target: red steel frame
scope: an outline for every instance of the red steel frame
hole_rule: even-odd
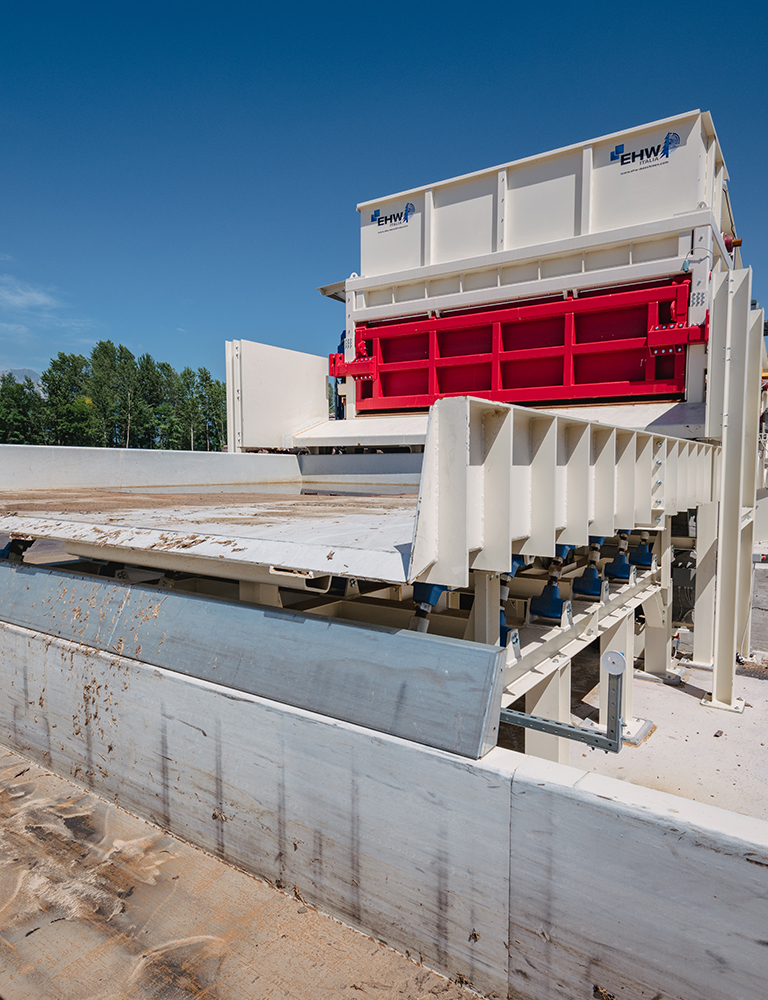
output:
[[[561,300],[382,325],[358,325],[355,332],[356,360],[345,363],[343,354],[330,354],[330,375],[355,380],[357,412],[428,408],[440,396],[471,395],[503,402],[563,402],[599,399],[681,397],[685,390],[686,344],[706,342],[709,326],[688,326],[689,278],[651,287],[566,298]]]

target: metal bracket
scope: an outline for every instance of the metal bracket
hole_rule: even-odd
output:
[[[500,713],[500,721],[584,743],[607,752],[619,753],[622,747],[623,720],[621,714],[623,684],[626,662],[623,654],[613,651],[607,651],[602,658],[602,663],[608,672],[607,728],[605,733],[598,730],[589,730],[572,724],[551,720],[510,709],[502,709]]]

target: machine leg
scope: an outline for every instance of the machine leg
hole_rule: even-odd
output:
[[[654,547],[654,553],[657,557],[657,564],[660,575],[661,592],[664,605],[671,608],[672,602],[672,577],[671,579],[673,553],[671,535],[671,517],[664,516],[664,528],[658,531]]]
[[[743,541],[740,524],[741,514],[740,498],[741,478],[735,479],[736,471],[729,469],[727,460],[722,473],[724,481],[719,520],[716,610],[715,621],[715,652],[713,668],[713,687],[711,697],[705,696],[701,703],[726,710],[741,712],[744,707],[744,699],[734,698],[735,657],[741,642],[744,625],[739,626],[741,605],[739,590],[743,577],[741,563],[743,556]],[[751,585],[746,599],[751,599]],[[751,551],[749,555],[751,574]]]
[[[744,659],[750,655],[751,645],[751,605],[753,586],[754,565],[752,559],[754,540],[754,521],[751,517],[748,522],[742,527],[740,543],[741,547],[739,572],[737,632],[737,650]]]
[[[474,575],[474,583],[475,593],[473,609],[474,615],[474,641],[498,646],[500,639],[500,575],[496,573],[491,573],[476,571]]]
[[[671,518],[665,516],[663,529],[658,531],[654,548],[659,569],[661,590],[642,605],[646,617],[645,638],[645,672],[665,678],[669,676],[672,654],[671,644],[672,630],[672,593],[671,570],[672,553],[671,536]]]
[[[561,722],[570,722],[571,668],[570,658],[562,658],[557,670],[525,695],[525,711],[530,714]],[[525,734],[525,753],[564,764],[569,764],[569,751],[570,741],[566,738],[526,729]]]
[[[276,607],[282,607],[282,603],[278,585],[258,583],[250,581],[240,581],[239,586],[239,599],[243,602]]]
[[[751,585],[746,594],[740,592],[751,578],[751,551],[745,552],[746,539],[743,534],[742,522],[744,507],[754,507],[755,483],[754,469],[755,451],[749,442],[755,443],[758,410],[748,389],[750,377],[759,364],[758,358],[761,347],[761,329],[750,323],[751,270],[729,272],[723,279],[728,286],[726,341],[726,375],[723,405],[722,442],[715,634],[712,695],[702,701],[706,705],[736,712],[744,711],[744,700],[734,696],[736,655],[749,630],[742,611],[751,599]],[[746,474],[745,462],[752,463],[752,474]],[[740,565],[746,557],[750,562],[749,571]]]
[[[664,603],[662,592],[656,594],[643,604],[643,609],[646,617],[645,636],[645,672],[667,679],[672,658],[671,639],[671,608]]]
[[[696,561],[693,665],[712,667],[714,659],[715,585],[718,517],[718,502],[713,502],[698,506],[696,521]]]

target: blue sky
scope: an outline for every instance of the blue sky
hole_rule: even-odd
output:
[[[357,202],[700,107],[712,112],[731,177],[730,189],[745,262],[755,267],[753,294],[768,305],[768,224],[764,175],[768,154],[764,8],[754,5],[729,10],[718,4],[463,4],[370,3],[281,6],[238,3],[31,1],[3,7],[0,36],[0,366],[42,369],[58,351],[87,353],[97,340],[108,338],[178,367],[203,365],[223,379],[225,339],[245,338],[323,354],[335,348],[344,321],[342,305],[321,298],[315,287],[347,276],[360,267]]]

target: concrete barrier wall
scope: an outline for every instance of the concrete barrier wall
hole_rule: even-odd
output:
[[[270,482],[301,483],[297,457],[293,455],[244,454],[126,449],[14,445],[0,445],[0,490],[24,489],[176,486],[209,485],[243,485]]]
[[[679,1000],[747,1000],[768,995],[768,824],[496,748],[478,763],[342,723],[16,626],[0,624],[0,739],[19,752],[233,863],[253,872],[449,975],[461,975],[482,992],[528,1000],[570,1000],[595,996]]]

